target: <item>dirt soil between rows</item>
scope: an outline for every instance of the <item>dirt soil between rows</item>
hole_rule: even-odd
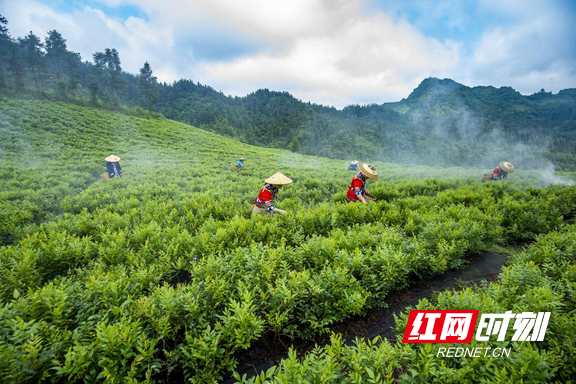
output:
[[[506,257],[488,251],[484,251],[479,254],[466,258],[468,263],[464,268],[451,270],[444,274],[432,278],[415,281],[409,288],[389,294],[385,301],[387,308],[372,308],[365,316],[355,316],[335,325],[330,329],[334,332],[342,334],[346,343],[351,345],[356,338],[372,339],[378,336],[395,342],[394,321],[394,316],[404,312],[407,307],[414,306],[422,299],[431,297],[436,292],[461,289],[463,285],[496,280],[506,262]],[[306,340],[285,338],[270,334],[266,334],[253,343],[249,349],[236,356],[239,363],[236,370],[241,376],[253,377],[275,365],[288,356],[288,351],[291,345],[296,351],[300,357],[318,345],[323,346],[329,342],[329,334],[319,337],[314,340]],[[232,376],[232,372],[228,372],[224,379],[224,384],[232,384],[236,382]]]

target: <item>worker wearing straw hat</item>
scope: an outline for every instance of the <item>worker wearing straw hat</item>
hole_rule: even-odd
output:
[[[291,184],[293,181],[278,171],[277,173],[265,180],[265,184],[261,189],[257,198],[256,198],[252,213],[255,214],[264,215],[268,214],[272,216],[276,213],[287,214],[287,212],[275,207],[275,203],[278,193],[279,188],[285,185]]]
[[[120,165],[119,162],[121,160],[118,156],[112,155],[109,156],[105,158],[108,174],[110,178],[117,177],[121,177],[122,175],[122,170]]]
[[[240,157],[235,167],[238,169],[239,168],[244,168],[244,164],[242,163],[246,160],[245,159],[244,157]]]
[[[352,161],[351,161],[349,166],[348,167],[348,171],[357,171],[359,170],[358,163],[360,163],[356,160]]]
[[[356,174],[353,178],[350,186],[347,192],[346,201],[347,203],[361,201],[365,204],[372,200],[376,200],[376,197],[370,194],[365,188],[367,179],[378,180],[379,178],[378,174],[376,170],[372,165],[368,164],[360,163],[359,166],[360,172]]]
[[[505,161],[503,161],[499,163],[499,164],[493,171],[491,175],[492,176],[492,180],[506,180],[509,173],[513,173],[515,171],[515,167],[509,162]]]

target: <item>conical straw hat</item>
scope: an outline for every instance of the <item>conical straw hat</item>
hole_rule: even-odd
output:
[[[106,156],[105,161],[110,162],[117,162],[121,160],[120,158],[114,155],[111,155],[107,157]]]
[[[373,180],[378,180],[379,176],[376,170],[372,165],[368,164],[360,163],[359,167],[362,174],[367,177]]]
[[[270,184],[277,185],[284,185],[291,184],[293,181],[278,171],[277,173],[270,177],[265,180],[265,182]]]
[[[506,161],[503,161],[499,163],[499,167],[505,172],[509,173],[513,173],[515,171],[515,167],[511,163]]]
[[[240,157],[239,160],[240,161],[245,161],[245,158],[244,157]]]
[[[356,160],[352,161],[349,163],[352,165],[358,165],[358,161]]]

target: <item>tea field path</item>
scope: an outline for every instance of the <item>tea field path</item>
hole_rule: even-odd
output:
[[[353,317],[342,323],[335,325],[333,331],[346,335],[345,340],[348,345],[353,345],[356,338],[373,339],[379,336],[393,343],[396,335],[394,331],[395,321],[394,317],[406,311],[407,307],[414,307],[420,300],[432,298],[435,293],[448,290],[457,290],[463,286],[492,280],[500,273],[507,260],[505,256],[484,250],[480,254],[469,257],[469,265],[462,269],[454,269],[440,275],[414,282],[411,287],[397,292],[393,292],[386,298],[387,308],[372,308],[366,315]],[[236,370],[240,375],[255,376],[277,364],[281,359],[286,358],[289,345],[273,339],[260,341],[239,357],[239,363]],[[324,345],[328,342],[328,337],[317,344],[309,341],[297,342],[294,346],[300,356],[312,349],[317,345]],[[232,384],[236,382],[229,372],[225,379],[223,384]]]

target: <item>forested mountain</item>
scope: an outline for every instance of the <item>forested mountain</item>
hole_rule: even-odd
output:
[[[364,157],[403,162],[445,164],[450,163],[487,164],[502,156],[512,156],[527,166],[537,166],[544,155],[569,168],[576,150],[576,89],[564,90],[554,95],[543,90],[531,96],[524,96],[509,87],[468,87],[447,79],[428,78],[424,80],[407,98],[399,102],[364,106],[352,105],[340,110],[299,101],[286,92],[258,91],[241,98],[228,97],[207,87],[185,80],[178,81],[172,85],[162,85],[159,109],[166,117],[185,122],[257,145],[290,149],[297,152],[340,158]]]
[[[341,110],[331,107],[302,102],[288,93],[262,89],[243,97],[227,96],[209,86],[188,80],[179,80],[171,84],[158,83],[149,64],[144,62],[138,76],[123,71],[119,52],[112,47],[93,54],[93,62],[82,62],[79,54],[68,51],[64,37],[55,30],[50,31],[44,41],[32,33],[23,38],[12,38],[7,28],[7,20],[0,17],[0,92],[7,96],[47,98],[114,110],[140,116],[164,116],[255,145],[278,148],[287,148],[295,152],[345,159],[380,160],[404,163],[446,165],[464,164],[490,167],[505,158],[523,168],[549,166],[551,161],[557,169],[576,170],[576,89],[566,89],[554,95],[543,90],[530,96],[524,96],[510,87],[468,87],[448,79],[426,78],[406,99],[393,103],[348,106]]]
[[[491,86],[467,87],[448,79],[441,80],[433,78],[424,80],[408,97],[400,102],[383,104],[395,111],[411,116],[416,123],[429,123],[441,119],[448,118],[453,125],[460,121],[466,122],[467,117],[474,117],[484,133],[496,129],[502,130],[511,139],[529,140],[532,135],[551,135],[554,148],[560,151],[570,151],[574,149],[573,145],[567,145],[567,141],[574,141],[576,137],[576,89],[561,90],[556,96],[543,90],[530,96],[524,96],[510,87],[495,88]]]

